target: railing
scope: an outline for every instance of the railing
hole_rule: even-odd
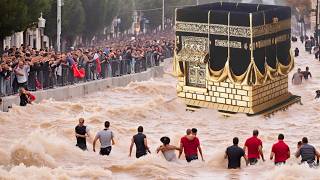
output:
[[[125,59],[121,60],[117,59],[106,60],[101,63],[101,71],[99,74],[96,69],[96,62],[91,62],[87,63],[84,68],[85,72],[85,77],[81,79],[74,77],[73,71],[71,67],[65,64],[60,64],[56,69],[50,68],[46,69],[30,70],[28,77],[27,87],[29,91],[35,91],[49,89],[57,87],[66,86],[71,85],[77,83],[82,83],[99,79],[102,79],[120,76],[129,74],[138,73],[145,71],[149,68],[156,66],[159,66],[162,61],[166,58],[172,57],[173,53],[171,49],[166,48],[161,56],[151,52],[147,52],[144,58],[138,59]],[[0,96],[7,96],[15,94],[18,92],[18,88],[14,81],[16,75],[12,72],[11,76],[5,79],[4,77],[0,76]]]

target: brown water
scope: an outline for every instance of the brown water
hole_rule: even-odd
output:
[[[314,100],[315,90],[320,89],[320,62],[314,60],[313,56],[302,52],[302,57],[297,59],[296,68],[309,65],[314,77],[302,86],[292,87],[290,82],[290,92],[302,96],[304,105],[294,105],[284,112],[279,112],[270,118],[266,118],[259,116],[250,118],[244,115],[228,118],[224,118],[214,110],[203,109],[193,113],[185,111],[185,106],[176,97],[175,85],[177,80],[170,75],[171,63],[166,63],[168,73],[163,78],[142,82],[134,82],[126,87],[106,89],[106,91],[86,96],[86,97],[63,102],[49,100],[23,108],[14,106],[9,113],[0,113],[0,179],[158,179],[320,179],[320,170],[297,165],[299,160],[293,157],[293,153],[296,149],[296,142],[304,136],[308,136],[310,142],[320,149],[320,137],[318,131],[320,124],[320,104]],[[271,161],[261,162],[256,166],[244,167],[240,170],[226,170],[226,162],[223,158],[225,148],[232,143],[232,138],[238,135],[242,147],[246,138],[251,136],[252,130],[256,128],[260,130],[260,137],[263,141],[265,157],[269,157],[272,144],[276,141],[278,133],[285,133],[285,139],[292,151],[292,157],[284,167],[274,167]],[[184,135],[186,128],[197,127],[205,158],[205,162],[197,161],[187,164],[183,159],[176,162],[167,162],[161,155],[154,152],[160,143],[159,138],[165,135],[171,137],[173,145],[179,145],[179,138]],[[116,137],[116,143],[109,157],[102,157],[92,151],[92,141],[89,142],[89,151],[84,152],[75,147],[74,128],[79,117],[84,117],[92,135],[103,128],[103,121],[109,120]],[[153,154],[140,159],[128,158],[128,153],[131,137],[136,133],[137,125],[143,125]],[[298,45],[300,44],[293,44],[293,48]]]

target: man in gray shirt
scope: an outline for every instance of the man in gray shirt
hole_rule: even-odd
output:
[[[303,137],[302,141],[302,145],[297,147],[299,148],[298,149],[295,155],[296,155],[297,158],[301,156],[301,161],[302,163],[306,162],[311,166],[313,166],[315,163],[315,159],[317,156],[317,160],[320,156],[319,152],[315,149],[315,147],[309,144],[308,145],[308,141],[307,137]]]
[[[110,123],[109,121],[105,121],[105,129],[101,131],[99,131],[95,137],[94,141],[93,142],[93,150],[95,153],[95,145],[97,140],[99,139],[101,145],[100,148],[100,155],[109,155],[111,151],[112,147],[115,143],[113,138],[114,138],[113,132],[110,130],[109,129]],[[112,142],[112,146],[111,144]]]

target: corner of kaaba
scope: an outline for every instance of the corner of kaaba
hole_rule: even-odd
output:
[[[237,3],[213,3],[197,6],[192,6],[179,9],[176,9],[176,40],[174,62],[173,64],[175,73],[178,78],[177,91],[178,96],[183,100],[188,107],[207,108],[217,109],[222,112],[239,113],[245,113],[249,115],[261,114],[264,112],[272,112],[278,109],[285,108],[294,103],[300,101],[300,97],[292,95],[288,90],[288,73],[294,68],[294,59],[291,53],[291,8],[286,6]]]

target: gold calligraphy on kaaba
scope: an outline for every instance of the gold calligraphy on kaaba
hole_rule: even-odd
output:
[[[208,60],[208,42],[209,42],[208,38],[191,36],[183,36],[181,37],[182,45],[182,49],[178,52],[177,56],[177,60],[180,61],[185,62],[186,68],[186,85],[189,86],[203,88],[207,87],[206,86],[206,64]]]
[[[205,34],[220,35],[228,36],[228,27],[229,29],[229,35],[234,37],[238,37],[251,38],[251,36],[250,27],[242,26],[235,26],[229,25],[231,26],[220,24],[212,24],[208,25],[207,23],[201,23],[189,22],[177,21],[176,24],[176,31],[181,32],[188,32]],[[252,32],[252,37],[257,37],[259,36],[272,34],[281,31],[286,30],[290,30],[291,28],[291,19],[286,19],[288,20],[284,20],[273,23],[253,27]]]
[[[208,52],[208,40],[207,38],[191,36],[182,36],[182,41],[183,47],[184,49],[188,49],[193,51]]]
[[[224,47],[236,48],[240,48],[241,50],[242,46],[241,42],[235,41],[229,41],[229,42],[228,44],[228,40],[217,40],[216,38],[215,42],[215,46]]]
[[[254,49],[262,48],[273,45],[274,44],[280,43],[283,42],[290,40],[290,35],[288,34],[283,34],[285,35],[281,35],[274,38],[270,38],[268,39],[255,42],[254,43]]]

